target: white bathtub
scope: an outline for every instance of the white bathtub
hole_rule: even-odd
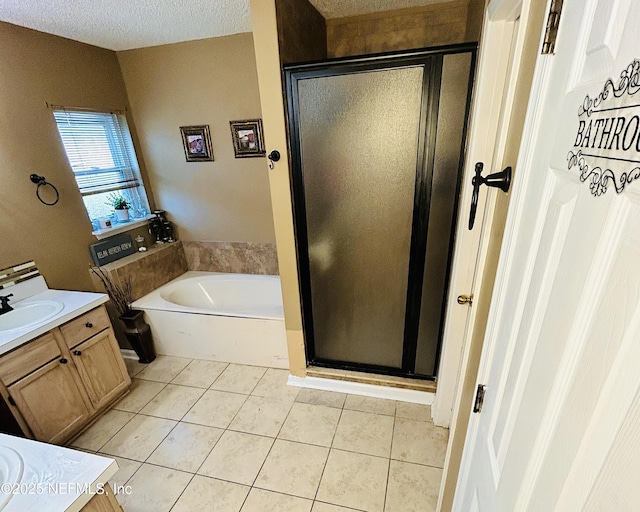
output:
[[[156,352],[165,355],[253,365],[288,368],[287,348],[279,277],[275,276],[202,272],[190,271],[134,302],[131,306],[145,311],[145,317],[151,326]]]

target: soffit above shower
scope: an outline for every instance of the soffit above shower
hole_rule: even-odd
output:
[[[49,3],[38,0],[3,0],[0,4],[0,20],[10,23],[116,51],[229,35],[251,31],[249,0],[192,0],[185,2],[178,0],[105,0],[57,0]],[[443,3],[443,0],[310,0],[326,19],[340,18],[389,10]]]
[[[418,7],[449,2],[450,0],[309,0],[312,5],[322,14],[325,19],[332,19],[363,15],[391,10],[395,10],[413,7]]]

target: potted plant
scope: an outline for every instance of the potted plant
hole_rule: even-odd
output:
[[[115,308],[119,315],[119,319],[124,323],[124,334],[138,356],[140,363],[151,363],[156,357],[150,327],[144,319],[144,311],[131,308],[132,298],[132,288],[130,275],[127,277],[123,285],[115,282],[105,271],[98,267],[92,267],[91,270],[101,281]]]
[[[129,220],[129,212],[130,204],[121,194],[113,193],[108,196],[108,200],[107,204],[109,204],[114,208],[117,218],[118,222],[125,222]]]

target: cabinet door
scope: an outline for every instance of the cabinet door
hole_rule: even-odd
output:
[[[79,372],[93,406],[98,409],[108,403],[130,386],[131,382],[123,360],[116,340],[111,330],[111,328],[94,336],[71,350],[74,362]]]
[[[86,395],[77,380],[77,375],[69,362],[63,358],[58,358],[48,363],[41,368],[20,380],[7,389],[13,398],[17,407],[37,440],[54,443],[59,443],[63,441],[89,419],[92,412]]]

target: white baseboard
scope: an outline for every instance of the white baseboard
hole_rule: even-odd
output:
[[[435,393],[422,391],[368,384],[356,382],[315,377],[300,377],[289,375],[288,380],[288,384],[292,386],[345,393],[371,397],[389,399],[407,402],[429,405],[433,403],[435,397]]]

